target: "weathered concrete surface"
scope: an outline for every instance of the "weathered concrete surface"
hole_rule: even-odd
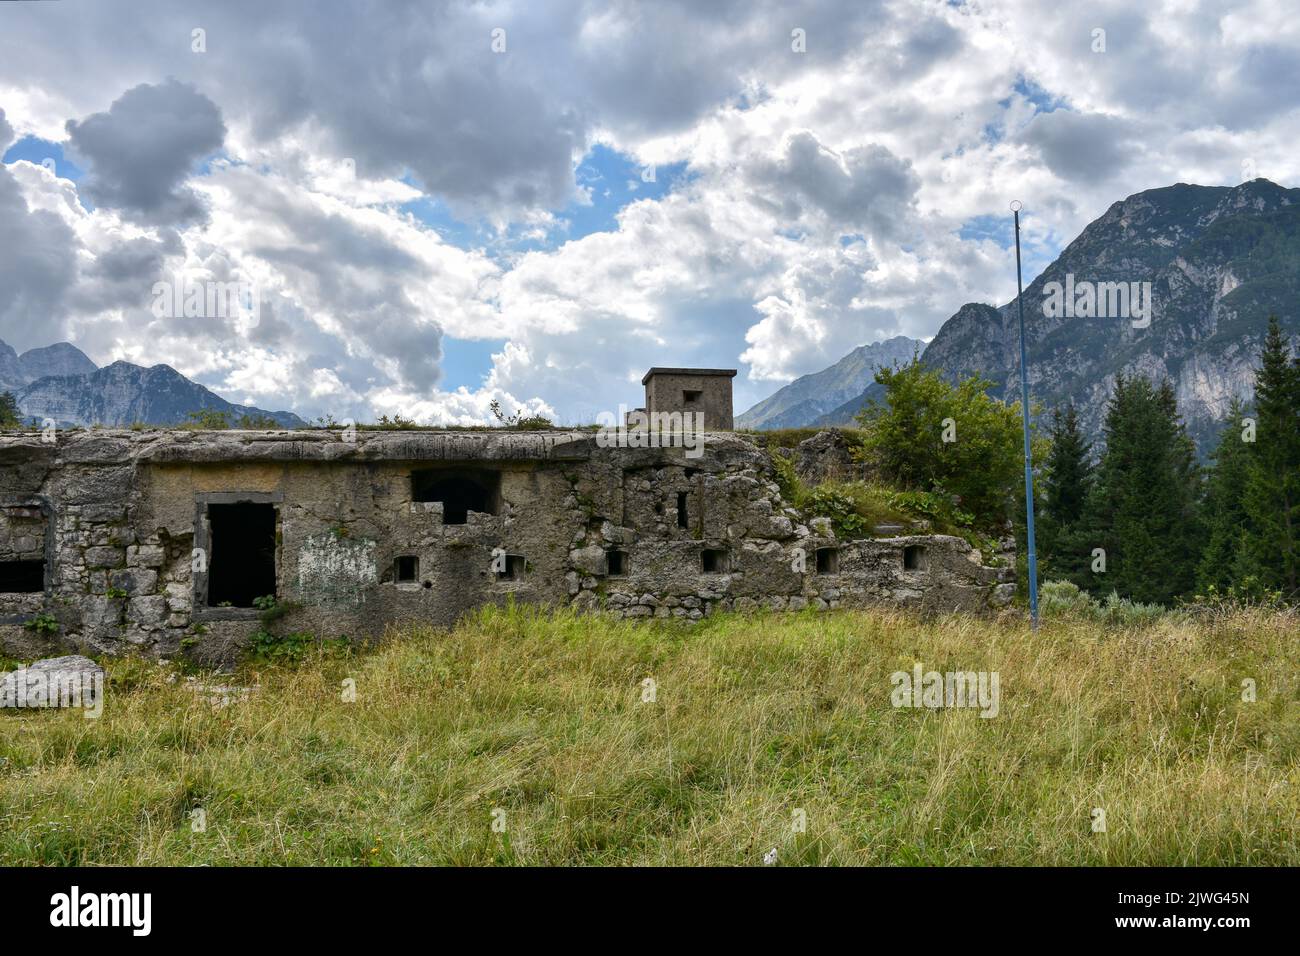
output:
[[[228,663],[263,624],[255,607],[209,604],[207,562],[252,561],[254,554],[208,553],[211,509],[236,501],[273,509],[273,585],[267,590],[291,610],[273,624],[276,633],[308,632],[323,638],[376,636],[403,620],[449,624],[470,608],[511,599],[605,611],[623,616],[697,619],[716,610],[848,606],[880,601],[939,609],[980,609],[1009,600],[1011,569],[988,567],[962,539],[939,535],[838,542],[826,521],[806,522],[781,499],[768,455],[740,436],[711,432],[700,457],[688,458],[681,449],[604,448],[586,431],[511,432],[271,431],[63,431],[52,444],[28,434],[0,436],[0,561],[44,561],[43,589],[0,594],[0,648],[24,658],[59,649],[172,656],[183,653],[211,663]],[[417,475],[442,479],[468,476],[485,489],[483,511],[470,508],[463,524],[444,523],[444,500],[418,500]],[[904,548],[924,549],[914,569],[904,568]],[[836,551],[818,572],[817,549]]]
[[[709,431],[730,431],[734,428],[733,410],[732,379],[737,374],[735,369],[693,369],[656,367],[649,370],[642,380],[645,390],[645,409],[651,414],[676,413],[699,414],[703,416],[704,427]]]

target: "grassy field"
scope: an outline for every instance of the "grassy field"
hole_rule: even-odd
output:
[[[112,662],[104,716],[87,720],[77,712],[0,713],[0,864],[759,864],[774,847],[779,864],[1300,864],[1300,686],[1300,622],[1295,615],[1243,612],[1107,630],[1081,619],[1055,619],[1034,635],[1024,625],[956,616],[929,620],[890,610],[710,619],[696,627],[634,624],[512,608],[482,612],[451,633],[416,631],[371,652],[316,657],[299,666],[250,669],[234,679],[259,685],[248,700],[215,707],[171,667],[135,661]],[[973,709],[895,709],[890,676],[919,662],[927,670],[998,671],[1001,712],[988,720]],[[1245,678],[1256,681],[1258,700],[1242,701]],[[1105,810],[1106,832],[1093,832],[1094,807]],[[341,699],[346,678],[355,680],[356,702]],[[207,815],[203,833],[191,827],[196,807]]]

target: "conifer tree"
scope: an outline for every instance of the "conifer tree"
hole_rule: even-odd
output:
[[[1275,316],[1271,316],[1255,385],[1256,439],[1251,448],[1251,459],[1245,494],[1245,507],[1251,528],[1247,539],[1252,564],[1265,588],[1281,591],[1289,599],[1300,597],[1300,356],[1292,362],[1289,348]]]
[[[1212,588],[1221,593],[1242,585],[1250,574],[1249,544],[1252,530],[1245,503],[1246,488],[1251,466],[1251,439],[1255,438],[1245,423],[1245,407],[1239,399],[1233,398],[1224,427],[1212,457],[1213,466],[1207,479],[1204,512],[1207,529],[1207,542],[1197,571],[1197,589],[1204,594]]]
[[[21,420],[14,396],[10,391],[0,392],[0,427],[16,427],[21,424]]]
[[[1054,411],[1049,433],[1051,444],[1042,479],[1042,512],[1039,523],[1044,570],[1048,576],[1078,581],[1091,559],[1086,535],[1081,534],[1093,478],[1093,468],[1090,456],[1090,443],[1080,431],[1076,408],[1071,403],[1063,411],[1059,408]]]
[[[1199,476],[1193,446],[1178,415],[1172,389],[1167,383],[1156,389],[1147,379],[1118,376],[1105,421],[1106,448],[1098,467],[1094,491],[1090,497],[1086,530],[1104,551],[1105,571],[1088,575],[1088,588],[1099,595],[1114,590],[1124,597],[1146,602],[1168,604],[1192,592],[1200,549],[1198,516]]]

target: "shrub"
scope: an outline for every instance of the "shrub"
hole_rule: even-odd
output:
[[[863,532],[869,530],[866,519],[859,511],[855,498],[840,487],[827,483],[815,489],[808,498],[808,510],[813,515],[830,519],[837,535],[844,538],[860,537]]]
[[[541,415],[523,416],[523,410],[518,410],[514,415],[507,415],[502,412],[499,401],[493,400],[488,407],[500,424],[507,428],[518,430],[546,430],[555,427],[553,421]]]
[[[879,369],[874,379],[886,389],[884,404],[872,400],[857,418],[863,427],[862,454],[886,478],[906,490],[958,496],[961,508],[981,528],[1005,527],[1022,476],[1023,450],[1019,403],[1008,405],[985,394],[992,382],[975,376],[955,387],[914,359],[908,367]]]
[[[1041,585],[1039,593],[1039,606],[1042,616],[1066,616],[1070,615],[1091,616],[1096,605],[1090,596],[1071,581],[1046,581]]]
[[[1110,592],[1103,601],[1098,602],[1070,581],[1050,581],[1043,584],[1040,590],[1040,612],[1045,616],[1076,616],[1116,626],[1134,626],[1153,622],[1169,612],[1160,605],[1140,603],[1121,597],[1114,591]]]
[[[251,415],[245,414],[240,417],[237,426],[239,429],[250,430],[266,430],[277,429],[281,427],[277,421],[269,416],[262,414]]]
[[[277,635],[262,627],[251,636],[248,647],[249,659],[254,662],[269,663],[294,663],[302,661],[315,642],[315,637],[311,633],[301,632],[284,635]]]
[[[42,613],[36,615],[31,619],[25,623],[24,627],[42,634],[52,634],[58,632],[60,626],[57,618],[50,614],[46,613]]]
[[[188,429],[203,430],[225,430],[231,427],[228,413],[211,409],[204,409],[188,413],[187,420],[181,427]]]

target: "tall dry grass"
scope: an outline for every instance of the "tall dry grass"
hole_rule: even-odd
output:
[[[171,668],[138,661],[113,662],[104,716],[14,711],[0,713],[0,864],[757,864],[772,848],[781,864],[1297,864],[1300,811],[1300,626],[1295,615],[1244,611],[1109,630],[1082,619],[1056,619],[1034,634],[1024,626],[955,615],[929,620],[891,610],[712,618],[695,627],[621,623],[517,607],[483,611],[449,633],[416,630],[365,654],[317,657],[299,667],[250,670],[234,678],[260,687],[248,700],[216,708]],[[999,717],[984,720],[976,710],[895,709],[890,673],[910,669],[916,661],[927,670],[997,671],[1002,685]],[[193,833],[191,810],[206,812],[206,831]],[[1241,700],[1246,678],[1256,681],[1257,701]],[[1094,807],[1105,811],[1106,832],[1093,832]],[[355,680],[356,702],[340,699],[346,678]],[[642,702],[646,677],[654,679],[655,701]],[[806,830],[795,832],[795,810],[806,813]]]

